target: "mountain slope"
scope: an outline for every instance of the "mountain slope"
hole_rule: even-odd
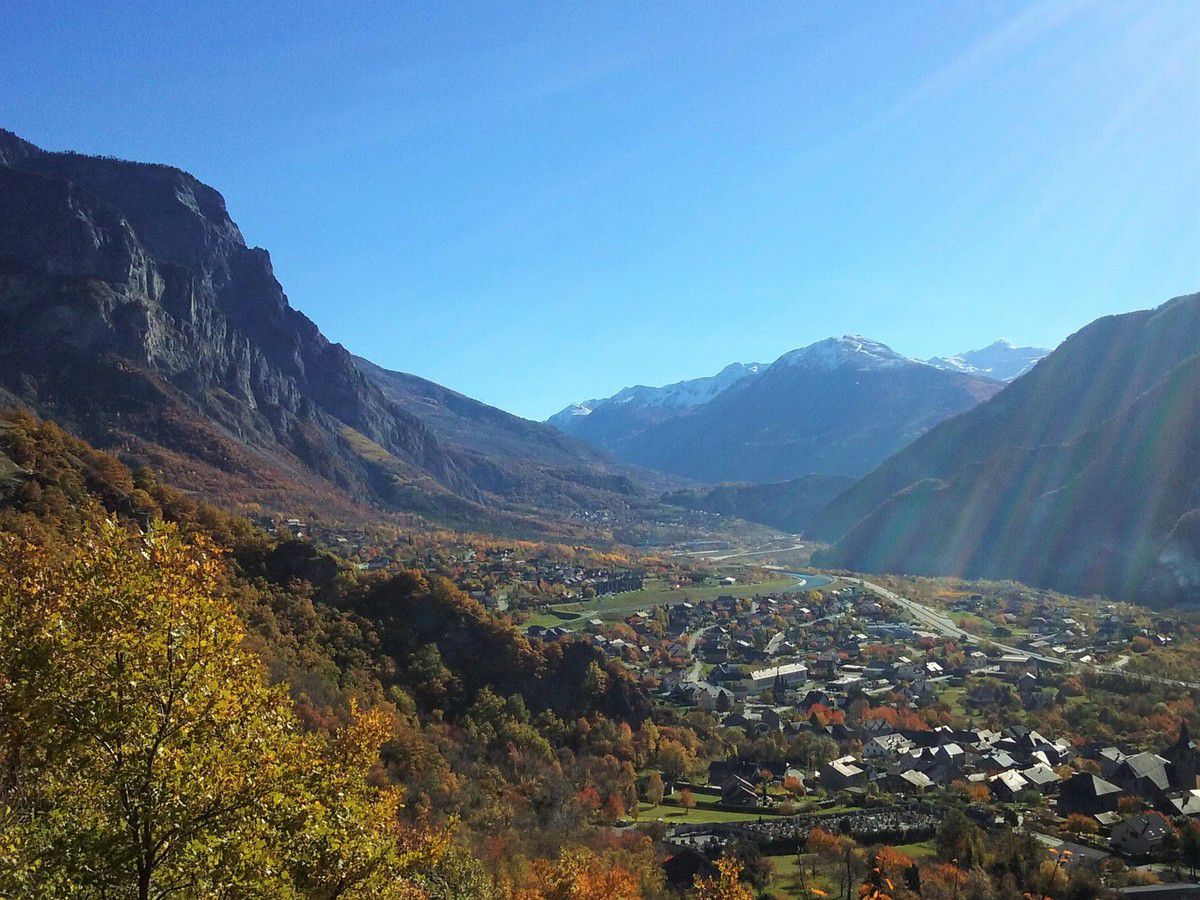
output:
[[[273,274],[267,251],[246,246],[219,193],[177,168],[39,150],[8,132],[0,132],[0,397],[53,417],[98,446],[118,450],[128,461],[161,469],[179,486],[240,504],[361,514],[364,505],[414,511],[457,520],[527,512],[540,499],[625,504],[631,483],[594,484],[609,468],[580,448],[581,462],[550,479],[561,491],[548,487],[541,474],[502,457],[484,458],[447,443],[364,374],[346,349],[327,340],[307,317],[292,308]]]
[[[588,489],[631,497],[639,494],[643,487],[659,487],[673,480],[653,472],[639,472],[613,463],[606,454],[545,424],[523,419],[414,375],[388,370],[355,356],[355,365],[388,399],[423,422],[444,445],[450,447],[476,483],[495,493],[521,493],[546,503],[562,503],[568,494],[576,494],[575,500],[581,503],[590,500]]]
[[[1101,319],[1084,328],[989,402],[934,429],[847,490],[819,515],[811,530],[819,538],[838,541],[822,559],[823,564],[861,569],[1011,578],[1079,593],[1162,596],[1183,590],[1196,564],[1195,522],[1200,496],[1200,295],[1189,295],[1155,309]]]
[[[673,505],[736,517],[772,526],[784,531],[796,533],[803,531],[825,506],[854,483],[854,478],[813,474],[784,482],[759,484],[723,484],[707,489],[678,490],[665,495],[663,499]]]
[[[951,357],[933,358],[926,361],[935,367],[993,378],[1000,381],[1009,382],[1029,371],[1039,360],[1047,355],[1050,351],[1042,348],[1016,347],[1001,339],[990,346],[977,350],[964,352]]]
[[[901,356],[882,344],[855,336],[829,339],[787,354],[752,377],[741,378],[709,400],[657,416],[636,429],[608,439],[604,446],[624,461],[706,482],[779,482],[813,474],[854,477],[865,473],[889,455],[944,419],[969,408],[1001,389],[1000,383],[985,378],[942,370]],[[601,414],[593,411],[584,421]]]

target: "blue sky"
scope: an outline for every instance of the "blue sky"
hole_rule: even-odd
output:
[[[572,401],[713,372],[733,360],[765,361],[831,334],[863,333],[922,358],[983,346],[998,338],[1049,346],[1100,315],[1149,306],[1200,287],[1200,3],[736,3],[236,4],[86,3],[7,3],[0,12],[0,124],[45,147],[175,163],[220,189],[249,243],[267,247],[290,299],[334,339],[388,367],[414,372],[522,415],[542,418]]]

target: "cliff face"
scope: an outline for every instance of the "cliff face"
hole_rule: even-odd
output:
[[[81,433],[88,440],[163,469],[184,487],[271,505],[296,490],[309,502],[342,505],[359,503],[468,517],[475,505],[505,505],[509,498],[481,487],[467,469],[480,467],[367,379],[346,349],[327,340],[312,321],[289,305],[265,250],[247,247],[219,192],[174,167],[43,151],[7,132],[0,132],[0,391]]]

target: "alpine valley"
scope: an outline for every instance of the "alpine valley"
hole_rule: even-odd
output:
[[[713,375],[572,404],[543,423],[521,418],[421,377],[381,366],[332,341],[286,298],[265,249],[248,246],[219,192],[179,168],[43,149],[0,130],[0,897],[129,900],[277,897],[299,900],[986,900],[1196,897],[1200,849],[1200,559],[1200,293],[1090,323],[1051,351],[1005,343],[920,361],[864,336],[828,337],[764,363],[731,363]],[[400,316],[391,324],[399,360],[409,339]]]

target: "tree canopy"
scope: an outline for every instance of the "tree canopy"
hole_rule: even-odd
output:
[[[372,788],[365,776],[389,730],[380,713],[356,710],[351,722],[332,736],[301,730],[285,691],[268,685],[233,604],[222,594],[221,554],[201,536],[185,541],[174,526],[157,524],[143,533],[103,517],[83,530],[69,549],[54,551],[0,534],[0,893],[8,896],[163,897],[177,894],[292,897],[421,897],[419,873],[445,854],[446,837],[399,826],[399,792]]]

